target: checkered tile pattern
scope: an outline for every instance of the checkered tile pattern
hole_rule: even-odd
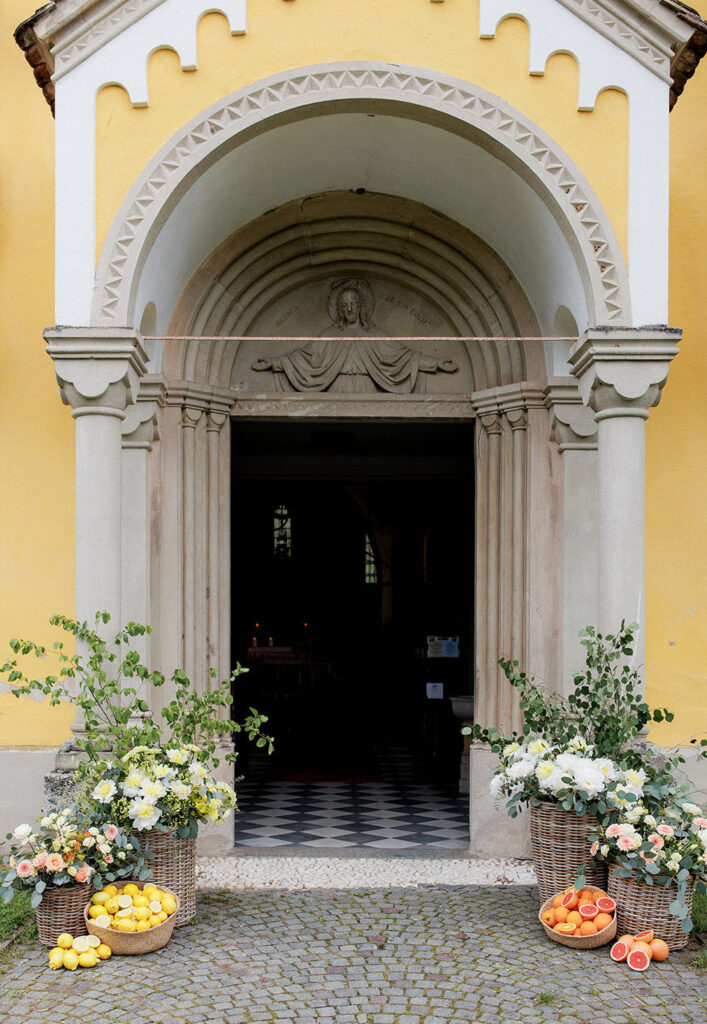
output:
[[[242,784],[239,788],[239,811],[235,821],[235,846],[270,847],[298,846],[333,849],[351,847],[391,850],[425,847],[445,849],[464,849],[468,847],[468,800],[428,785],[404,786],[383,783],[297,782],[268,782],[261,784]]]

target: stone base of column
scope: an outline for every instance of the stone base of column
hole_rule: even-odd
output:
[[[497,808],[488,791],[488,785],[497,763],[496,755],[484,746],[473,745],[470,749],[470,853],[474,856],[488,858],[530,858],[529,815],[524,812],[515,819],[509,818],[503,806]]]

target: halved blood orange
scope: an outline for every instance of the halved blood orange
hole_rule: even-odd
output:
[[[654,938],[654,930],[645,930],[645,931],[637,933],[635,937],[636,941],[639,942],[650,943]]]
[[[616,904],[614,900],[607,896],[601,896],[595,900],[596,905],[601,913],[602,912],[612,914],[616,909]]]
[[[564,895],[561,901],[561,905],[569,910],[572,910],[576,908],[578,904],[578,893],[573,889],[569,889]]]
[[[633,970],[638,971],[646,971],[650,963],[650,958],[643,949],[638,949],[634,948],[629,953],[627,957],[628,966]]]
[[[599,912],[596,905],[592,903],[586,903],[579,906],[578,910],[580,914],[584,919],[589,920],[595,918]]]
[[[651,948],[653,960],[659,962],[666,960],[669,955],[669,948],[667,943],[660,939],[654,939],[649,944]]]
[[[611,959],[617,962],[622,962],[626,960],[630,950],[629,946],[624,941],[617,941],[612,947],[610,953]]]
[[[576,929],[576,925],[568,923],[569,922],[560,923],[554,926],[554,930],[562,934],[571,935],[575,933]]]

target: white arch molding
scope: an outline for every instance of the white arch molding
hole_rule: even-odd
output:
[[[197,179],[237,147],[274,128],[333,113],[379,113],[434,127],[473,142],[505,165],[538,196],[564,238],[581,281],[588,325],[631,323],[628,281],[622,255],[610,222],[582,173],[539,127],[497,97],[468,82],[427,70],[370,62],[349,62],[299,69],[275,75],[218,101],[178,132],[155,156],[127,195],[105,241],[96,272],[91,321],[94,326],[130,325],[139,314],[135,307],[141,277],[161,231],[180,200],[187,195]]]

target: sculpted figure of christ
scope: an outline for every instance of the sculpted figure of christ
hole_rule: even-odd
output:
[[[276,389],[340,393],[373,393],[379,391],[394,393],[409,393],[423,390],[421,374],[441,372],[451,373],[459,368],[454,361],[431,358],[393,338],[389,340],[368,340],[365,335],[379,336],[386,334],[373,322],[374,298],[367,280],[352,278],[334,282],[331,287],[328,308],[332,323],[321,332],[320,338],[288,353],[270,358],[261,358],[252,363],[254,371],[273,370],[275,377]]]

